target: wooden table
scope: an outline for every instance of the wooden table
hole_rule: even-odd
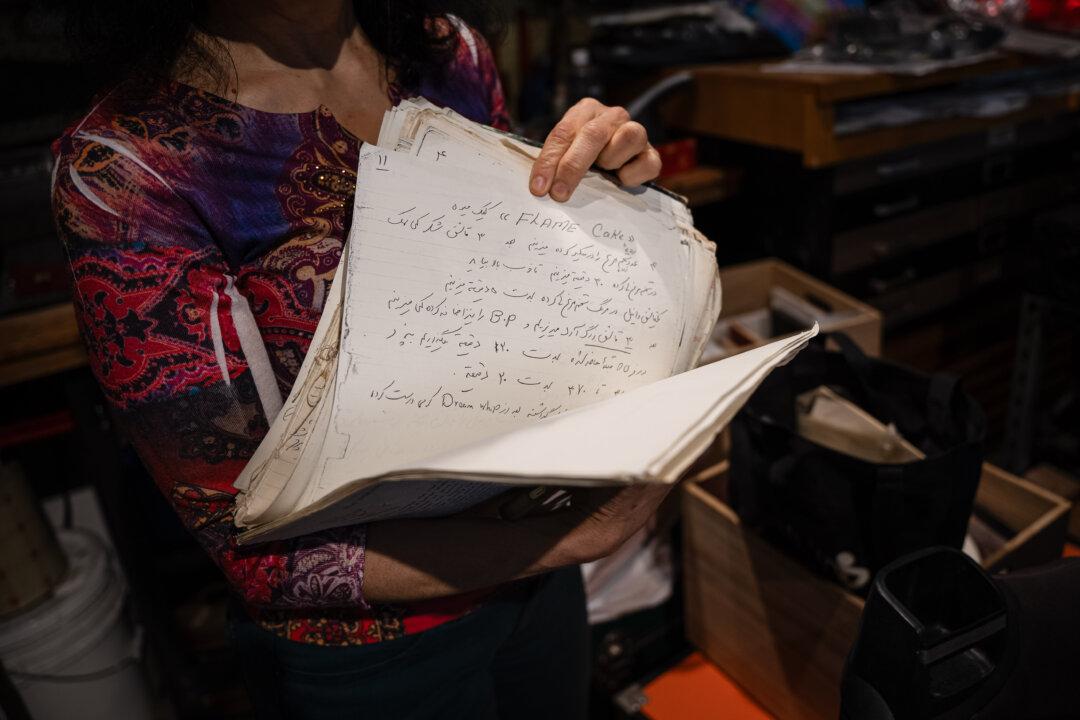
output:
[[[1025,108],[1011,114],[990,118],[961,118],[937,119],[894,128],[883,128],[836,137],[833,130],[836,104],[947,86],[955,83],[1036,65],[1039,61],[1012,54],[968,66],[947,69],[921,77],[875,74],[781,73],[765,69],[771,63],[755,62],[730,63],[689,68],[695,78],[689,92],[673,97],[663,110],[666,123],[692,133],[793,151],[801,154],[805,167],[816,168],[876,155],[914,145],[961,136],[1000,125],[1069,112],[1080,108],[1080,93],[1072,92],[1063,97],[1033,98]]]
[[[67,302],[0,318],[0,387],[39,378],[87,365],[87,357],[80,337],[72,303]]]

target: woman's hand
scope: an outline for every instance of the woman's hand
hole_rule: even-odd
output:
[[[660,154],[648,143],[647,133],[642,125],[632,120],[623,107],[609,107],[592,98],[585,98],[570,108],[549,134],[541,151],[534,164],[530,179],[530,191],[538,197],[548,193],[555,200],[562,202],[569,198],[585,174],[594,163],[607,170],[614,171],[624,186],[634,186],[658,177],[661,166]]]

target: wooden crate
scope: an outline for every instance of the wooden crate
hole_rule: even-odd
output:
[[[880,313],[872,307],[801,271],[782,261],[770,258],[721,268],[720,274],[723,298],[720,320],[726,319],[768,306],[770,289],[776,285],[817,304],[823,303],[834,310],[852,310],[853,315],[839,323],[833,330],[845,333],[869,355],[876,357],[880,355],[882,319]],[[749,345],[743,349],[750,349],[768,341],[764,338],[760,343]]]
[[[1076,542],[1080,542],[1080,479],[1055,466],[1047,464],[1041,464],[1029,469],[1025,474],[1026,479],[1072,503],[1072,507],[1067,526],[1067,537]]]
[[[688,637],[717,665],[780,720],[835,720],[839,715],[839,687],[844,662],[856,635],[864,600],[817,576],[742,526],[737,515],[725,502],[728,464],[725,460],[690,477],[682,487],[686,620]],[[1013,535],[1004,546],[983,561],[989,571],[1005,570],[1043,563],[1061,556],[1068,504],[1059,497],[987,463],[977,492],[976,504],[1006,525]]]

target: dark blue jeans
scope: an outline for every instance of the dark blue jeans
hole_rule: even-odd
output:
[[[589,679],[589,646],[584,594],[579,569],[573,566],[538,578],[493,600],[464,617],[421,633],[370,645],[339,647],[314,646],[285,640],[259,627],[241,612],[232,611],[229,629],[243,666],[242,671],[259,720],[424,720],[428,719],[507,720],[582,720],[586,717]]]

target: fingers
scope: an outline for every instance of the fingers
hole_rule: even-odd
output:
[[[628,116],[623,108],[606,108],[580,128],[570,146],[559,161],[550,191],[551,197],[558,201],[565,201],[570,197],[584,176],[616,133],[620,126],[627,122]]]
[[[587,98],[572,106],[549,134],[539,155],[535,161],[530,179],[530,191],[537,196],[541,196],[549,192],[560,161],[575,139],[580,129],[597,115],[603,107],[598,101]]]
[[[659,153],[650,146],[632,160],[619,168],[617,174],[622,186],[635,186],[656,178],[661,170],[662,163]]]
[[[597,164],[607,170],[617,170],[630,161],[649,147],[646,129],[641,124],[633,121],[628,121],[618,127],[597,158]]]
[[[615,171],[621,183],[626,186],[635,186],[657,177],[661,167],[660,155],[648,143],[647,132],[642,125],[631,120],[626,110],[620,107],[608,107],[591,98],[586,98],[573,106],[551,132],[534,164],[530,179],[530,191],[537,196],[548,194],[557,201],[568,200],[584,176],[594,163],[605,169]]]

